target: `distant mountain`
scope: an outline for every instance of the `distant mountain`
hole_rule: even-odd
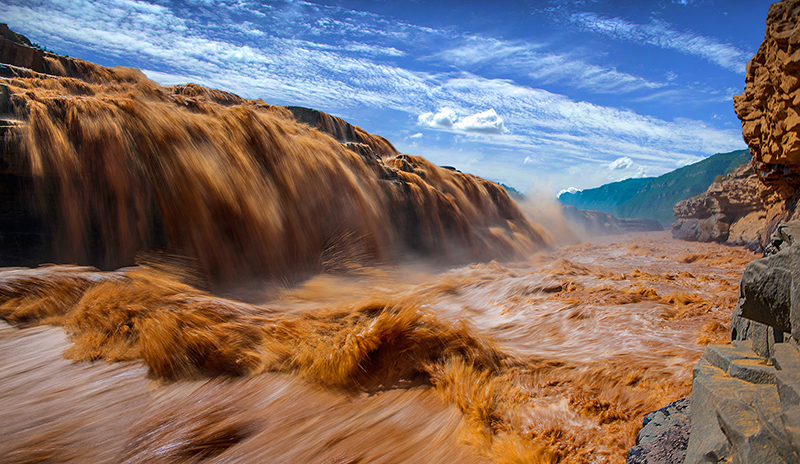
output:
[[[622,218],[641,218],[654,219],[663,224],[669,224],[675,220],[672,208],[678,202],[704,192],[714,182],[740,165],[750,161],[750,151],[745,149],[727,153],[717,154],[691,165],[686,166],[658,177],[629,179],[573,193],[565,192],[559,196],[560,203],[578,208],[598,210]]]

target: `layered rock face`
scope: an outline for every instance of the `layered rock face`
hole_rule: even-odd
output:
[[[792,0],[773,4],[769,9],[765,38],[757,53],[748,64],[745,91],[734,98],[735,111],[742,122],[743,136],[751,150],[754,163],[760,177],[766,184],[794,190],[798,185],[800,167],[800,60],[800,2]]]
[[[708,242],[726,242],[737,245],[753,245],[756,249],[767,243],[769,237],[777,222],[787,219],[788,216],[785,203],[779,193],[762,182],[751,164],[746,163],[727,175],[719,182],[713,183],[704,194],[677,203],[672,210],[677,220],[673,225],[673,236],[681,240]]]
[[[769,8],[765,38],[756,54],[747,65],[745,92],[734,97],[734,108],[742,124],[743,137],[752,154],[752,167],[743,166],[721,183],[714,183],[704,195],[678,203],[673,212],[678,219],[674,227],[674,237],[687,240],[713,241],[752,245],[753,250],[768,245],[770,235],[780,221],[800,220],[800,214],[797,210],[800,184],[800,0],[785,0],[774,4]]]

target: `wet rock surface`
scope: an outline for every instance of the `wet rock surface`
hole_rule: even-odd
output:
[[[800,430],[797,426],[800,410],[800,359],[796,337],[800,330],[800,294],[797,290],[800,279],[800,223],[780,224],[771,236],[766,258],[751,262],[746,268],[740,283],[738,304],[732,317],[730,345],[708,345],[693,373],[691,432],[685,463],[722,462],[795,463],[800,461]]]
[[[626,464],[670,464],[683,462],[689,437],[691,412],[691,398],[684,398],[671,403],[664,407],[647,415],[643,421],[643,427],[637,435],[637,445],[628,451]]]

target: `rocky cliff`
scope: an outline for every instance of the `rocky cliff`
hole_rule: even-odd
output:
[[[674,215],[679,219],[673,224],[673,236],[682,240],[707,242],[711,241],[722,242],[737,245],[748,245],[755,249],[761,249],[779,221],[789,218],[786,202],[775,190],[762,182],[751,163],[746,163],[727,175],[721,180],[710,185],[706,192],[678,203],[673,208]]]
[[[688,240],[714,241],[749,245],[754,249],[759,249],[768,244],[770,235],[781,221],[800,219],[800,213],[797,209],[800,184],[800,1],[785,0],[771,5],[768,13],[765,38],[756,54],[747,65],[745,92],[734,97],[734,108],[742,124],[743,138],[748,145],[752,156],[751,167],[744,166],[722,183],[712,185],[708,191],[698,197],[679,202],[673,210],[678,219],[673,228],[675,237]]]
[[[798,174],[800,167],[800,80],[800,1],[781,1],[771,6],[768,13],[766,34],[763,42],[756,54],[748,64],[744,92],[734,98],[735,111],[742,122],[743,136],[753,155],[753,163],[760,178],[766,184],[781,190],[787,188],[791,194],[798,185]]]
[[[743,134],[753,156],[752,161],[709,188],[706,193],[677,204],[674,211],[679,220],[673,227],[674,235],[686,239],[747,243],[764,250],[764,258],[747,264],[740,283],[738,303],[731,320],[731,345],[708,345],[694,371],[690,404],[691,432],[685,447],[685,463],[735,462],[748,463],[800,463],[800,276],[800,222],[779,223],[784,219],[796,219],[800,166],[800,0],[785,0],[770,7],[765,38],[756,55],[748,65],[745,91],[734,99],[736,111],[742,122]],[[628,462],[675,462],[661,459],[665,454],[638,447],[629,451]],[[667,427],[671,434],[686,433],[687,425],[676,422]]]

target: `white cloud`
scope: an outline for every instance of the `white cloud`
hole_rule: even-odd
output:
[[[412,134],[414,135],[409,136],[409,138],[414,139],[418,139],[423,137],[423,134],[418,132],[419,133]]]
[[[608,170],[622,170],[630,168],[633,164],[633,160],[628,157],[621,157],[608,164],[603,165],[604,168]]]
[[[438,129],[451,129],[455,124],[457,117],[455,111],[450,108],[444,108],[435,113],[430,112],[419,115],[418,118],[418,123],[420,126]]]
[[[498,115],[494,109],[490,109],[482,112],[470,115],[460,119],[452,108],[445,107],[436,113],[429,112],[418,115],[418,125],[434,129],[462,131],[463,132],[474,132],[488,134],[502,134],[505,130],[502,118]]]
[[[667,22],[655,20],[648,24],[641,24],[633,23],[621,18],[611,18],[589,13],[580,13],[570,16],[571,21],[588,30],[619,39],[644,44],[652,45],[667,49],[671,49],[703,58],[726,69],[738,73],[744,73],[746,64],[750,57],[749,53],[741,50],[731,44],[723,43],[712,37],[706,37],[690,32],[672,30]]]
[[[581,191],[581,189],[578,189],[574,187],[570,187],[565,189],[560,190],[557,194],[557,198],[561,196],[562,194],[567,193],[574,194]]]
[[[502,134],[505,130],[502,118],[498,115],[494,109],[490,109],[483,112],[467,116],[453,125],[454,129],[469,132],[477,132],[495,134]]]

